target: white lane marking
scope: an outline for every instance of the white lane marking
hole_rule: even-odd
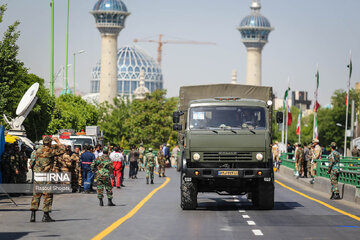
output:
[[[251,218],[247,215],[243,215],[241,216],[245,219]]]
[[[220,231],[227,231],[231,232],[232,230],[233,229],[229,226],[224,226],[226,227],[220,228]]]
[[[241,213],[247,212],[244,210],[239,210],[240,214]]]
[[[262,231],[258,229],[255,229],[251,231],[255,234],[254,235],[258,236],[262,236],[263,235]]]
[[[248,225],[255,225],[257,224],[253,221],[247,221]]]

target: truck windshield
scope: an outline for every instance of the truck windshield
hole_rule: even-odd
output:
[[[190,129],[203,129],[226,128],[236,128],[241,129],[245,128],[252,129],[266,129],[266,124],[265,109],[261,107],[237,106],[213,106],[209,107],[197,107],[191,108],[190,113]]]
[[[71,139],[74,143],[74,145],[79,145],[84,146],[85,144],[92,145],[93,145],[93,142],[91,138],[71,138]]]

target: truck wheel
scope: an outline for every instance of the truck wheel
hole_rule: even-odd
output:
[[[178,156],[177,158],[177,171],[180,172],[181,170],[181,160]]]
[[[184,210],[192,210],[196,209],[197,205],[197,192],[196,185],[192,182],[185,182],[182,177],[181,188],[181,208]]]
[[[272,182],[264,182],[259,185],[256,197],[257,198],[255,202],[258,208],[262,210],[269,210],[273,209],[274,205],[274,183]]]

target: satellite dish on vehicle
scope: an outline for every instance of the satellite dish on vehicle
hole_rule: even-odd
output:
[[[36,97],[37,92],[39,88],[39,83],[34,83],[26,92],[23,96],[19,104],[18,105],[16,112],[16,115],[20,115],[24,113],[28,108],[34,100]]]
[[[4,120],[10,125],[11,129],[11,130],[20,131],[25,131],[24,127],[22,125],[27,116],[34,106],[38,98],[36,96],[37,93],[39,88],[39,83],[34,83],[26,92],[23,96],[18,105],[16,112],[17,117],[14,119],[10,118],[10,122],[4,113],[3,117],[4,115]]]

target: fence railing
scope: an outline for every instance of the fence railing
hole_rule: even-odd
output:
[[[356,187],[360,188],[360,158],[348,157],[344,158],[342,157],[339,164],[340,167],[339,182],[356,186]],[[323,154],[322,159],[316,161],[316,176],[320,176],[323,177],[328,178],[330,177],[327,171],[329,164],[328,156]],[[293,154],[281,153],[280,160],[282,161],[281,165],[288,167],[295,170],[295,160]]]

